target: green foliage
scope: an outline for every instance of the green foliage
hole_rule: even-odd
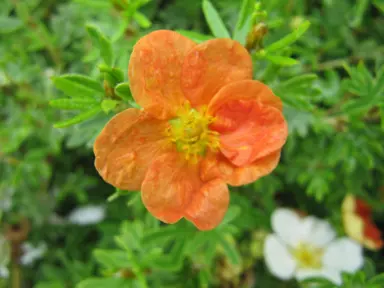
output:
[[[213,35],[218,38],[230,38],[229,32],[227,30],[219,14],[215,8],[209,0],[204,0],[202,4],[203,11],[207,22],[211,30]]]
[[[266,234],[271,232],[271,214],[277,207],[286,206],[329,220],[341,236],[345,234],[341,219],[341,203],[347,193],[356,194],[371,205],[373,219],[383,232],[384,200],[384,111],[383,2],[378,0],[297,1],[215,0],[192,1],[104,0],[31,1],[5,0],[0,9],[0,213],[0,236],[6,233],[9,226],[24,218],[29,219],[30,229],[27,241],[33,243],[46,242],[49,252],[29,266],[20,265],[23,287],[49,288],[134,287],[324,287],[336,287],[324,278],[285,282],[272,277],[263,260],[263,242]],[[254,68],[253,78],[266,84],[282,99],[289,128],[289,137],[276,170],[270,175],[244,187],[230,187],[231,203],[223,221],[215,230],[202,232],[185,220],[171,225],[162,224],[145,210],[139,192],[116,190],[102,180],[95,170],[92,148],[95,139],[110,118],[129,107],[139,108],[131,93],[127,70],[130,55],[134,45],[140,37],[159,29],[172,29],[198,43],[217,38],[232,38],[246,46],[252,57]],[[342,287],[384,288],[384,253],[365,250],[365,266],[354,274],[344,274]],[[79,226],[69,222],[69,216],[74,209],[89,204],[105,205],[107,218],[96,225]],[[4,265],[11,269],[9,245],[0,252],[0,268]],[[11,278],[0,278],[0,287],[16,287]]]
[[[253,16],[250,12],[254,7],[255,0],[243,0],[238,18],[233,35],[233,39],[238,41],[243,45],[247,44],[246,43],[246,39],[248,34],[251,29],[252,20]]]

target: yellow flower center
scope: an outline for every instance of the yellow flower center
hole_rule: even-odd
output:
[[[168,133],[171,141],[176,144],[177,150],[184,153],[186,159],[197,163],[199,157],[204,155],[208,147],[212,151],[216,151],[219,146],[219,136],[218,132],[209,130],[209,125],[214,122],[215,118],[207,114],[207,108],[203,107],[198,111],[194,109],[191,109],[189,104],[185,104],[177,113],[177,118],[170,120],[170,127]]]
[[[322,259],[324,252],[322,248],[320,248],[304,243],[300,243],[292,252],[292,254],[296,260],[299,268],[315,269],[319,269],[322,268]]]

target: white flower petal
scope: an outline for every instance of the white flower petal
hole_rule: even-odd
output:
[[[302,281],[306,279],[313,278],[324,278],[329,280],[338,285],[342,284],[341,274],[339,271],[327,269],[298,269],[296,273],[296,278],[298,281]]]
[[[272,216],[272,226],[274,231],[279,237],[283,241],[292,247],[294,247],[300,242],[301,234],[301,228],[302,220],[293,210],[282,208],[278,208],[280,209],[275,210]]]
[[[307,243],[312,244],[317,247],[323,247],[328,244],[335,238],[336,234],[331,225],[327,221],[321,220],[312,216],[310,216],[303,219],[302,230],[302,241]]]
[[[296,267],[296,263],[289,252],[286,246],[281,243],[276,235],[268,235],[265,241],[264,248],[264,255],[267,267],[273,275],[281,279],[286,280],[292,278]]]
[[[0,278],[5,278],[5,279],[9,278],[9,271],[7,267],[3,266],[1,267],[0,268]]]
[[[324,268],[322,272],[324,277],[331,281],[337,285],[341,285],[342,283],[342,281],[341,272],[333,269],[330,269]]]
[[[328,247],[327,247],[323,258],[323,262],[324,266],[331,270],[337,270],[352,273],[356,271],[362,267],[364,262],[363,255],[363,251],[361,246],[356,242],[348,238],[341,238],[331,243]]]
[[[37,247],[33,246],[29,243],[25,243],[22,245],[22,249],[23,253],[20,259],[21,264],[26,265],[30,265],[34,263],[37,260],[43,257],[47,249],[45,243],[40,243]]]
[[[296,272],[296,278],[298,281],[302,281],[309,278],[319,277],[323,277],[323,274],[321,269],[298,269]]]
[[[105,216],[105,208],[102,206],[87,205],[79,208],[77,208],[73,211],[71,213],[68,218],[69,222],[74,224],[81,225],[85,225],[96,224],[104,220]]]

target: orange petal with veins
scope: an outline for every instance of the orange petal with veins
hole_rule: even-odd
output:
[[[229,201],[229,195],[227,185],[220,179],[215,179],[205,182],[201,181],[199,173],[199,165],[185,160],[183,156],[176,152],[172,152],[161,155],[152,162],[142,186],[142,199],[144,204],[151,214],[160,220],[166,223],[175,223],[183,217],[185,217],[195,225],[199,230],[210,230],[217,226],[223,218],[228,207]]]
[[[209,105],[208,111],[211,115],[215,116],[216,120],[209,128],[220,133],[220,150],[229,160],[233,164],[239,167],[249,165],[255,161],[265,157],[272,153],[280,150],[285,143],[288,135],[288,129],[287,124],[281,111],[281,102],[279,98],[273,95],[270,89],[262,83],[255,81],[241,81],[228,85],[219,91]]]
[[[238,42],[230,39],[213,39],[202,43],[196,46],[189,52],[184,61],[182,70],[181,85],[185,95],[194,107],[202,105],[207,105],[216,93],[224,86],[232,82],[248,79],[252,79],[252,61],[250,56],[246,49]]]
[[[218,93],[214,97],[209,104],[208,109],[208,113],[212,115],[219,113],[219,110],[229,103],[236,103],[235,100],[241,100],[244,102],[249,100],[253,100],[262,105],[273,107],[282,112],[283,106],[279,97],[275,96],[271,89],[267,85],[255,80],[245,80],[232,83],[226,86]],[[223,133],[234,131],[247,117],[241,110],[228,108],[226,112],[232,114],[228,117],[218,118],[216,122],[212,126],[215,130],[219,130]]]
[[[210,230],[218,226],[224,217],[229,205],[229,194],[228,187],[222,179],[214,179],[204,184],[196,194],[193,198],[186,211],[186,218],[193,223],[200,230]]]
[[[148,168],[154,157],[170,149],[168,141],[165,136],[165,132],[168,126],[168,122],[155,119],[144,112],[134,109],[128,109],[113,117],[106,125],[97,138],[94,145],[95,163],[96,169],[105,181],[118,188],[125,190],[139,190]]]
[[[186,55],[196,44],[187,38],[175,32],[167,30],[158,30],[143,37],[135,44],[130,59],[128,72],[132,94],[137,103],[153,116],[159,119],[166,119],[174,116],[178,108],[184,104],[185,98],[181,89],[180,82],[182,64]]]
[[[207,181],[219,177],[223,179],[227,184],[234,186],[239,186],[248,184],[253,182],[271,173],[277,166],[279,162],[280,158],[280,151],[271,154],[267,156],[257,160],[250,164],[242,167],[238,167],[234,165],[227,159],[222,155],[211,155],[207,157],[201,162],[200,171],[202,180]]]
[[[144,204],[151,214],[160,220],[166,223],[175,223],[184,216],[184,213],[193,196],[200,188],[202,183],[198,174],[197,165],[192,164],[184,159],[183,155],[176,152],[161,155],[154,160],[149,168],[142,185],[142,199]]]

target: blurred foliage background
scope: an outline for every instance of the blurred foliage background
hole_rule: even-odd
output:
[[[384,2],[380,0],[274,0],[262,1],[220,0],[205,1],[165,0],[3,0],[0,11],[0,197],[1,233],[13,237],[9,248],[0,248],[0,254],[10,271],[9,278],[0,278],[0,287],[78,288],[103,287],[301,287],[315,287],[293,281],[282,282],[270,275],[265,266],[262,254],[263,239],[270,230],[270,215],[277,206],[291,207],[329,220],[341,236],[345,234],[341,222],[341,202],[347,193],[356,194],[371,205],[379,228],[384,231],[384,44]],[[289,124],[290,134],[279,166],[272,174],[248,186],[231,189],[231,205],[223,223],[213,231],[199,232],[184,220],[173,226],[162,225],[148,213],[142,205],[139,193],[118,191],[101,180],[93,166],[92,143],[106,122],[115,114],[133,103],[127,82],[127,66],[134,42],[149,32],[158,29],[175,29],[198,42],[234,31],[232,35],[250,50],[254,61],[254,77],[270,86],[284,102],[284,112]],[[366,251],[366,264],[358,276],[350,275],[344,279],[354,287],[365,287],[365,280],[384,271],[384,253]],[[69,219],[76,208],[91,205],[103,210],[107,217],[96,224],[82,225]],[[37,260],[25,265],[16,263],[23,252],[22,245],[26,241],[36,247],[42,243],[48,248]]]

